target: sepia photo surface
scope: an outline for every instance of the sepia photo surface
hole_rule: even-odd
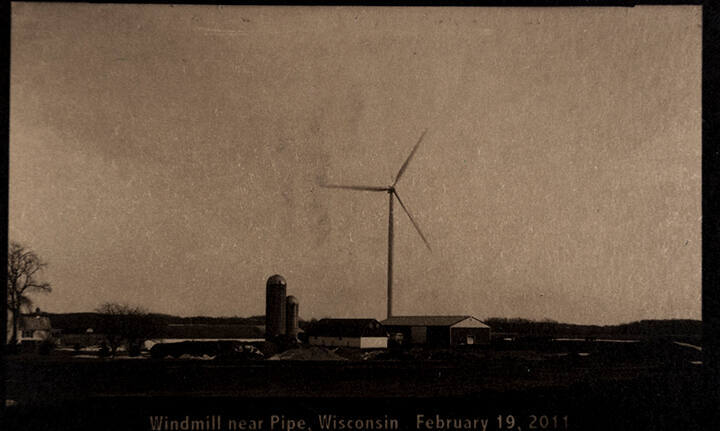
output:
[[[33,423],[59,430],[79,426],[90,428],[302,431],[365,429],[457,430],[462,429],[657,429],[684,424],[699,408],[701,373],[701,6],[648,6],[628,8],[300,7],[13,3],[12,8],[10,116],[7,407],[11,422],[26,425],[39,406],[47,413]],[[304,399],[314,407],[288,413],[289,403],[272,404],[272,399]],[[99,413],[122,409],[114,422],[101,422]],[[210,408],[207,399],[223,399],[222,407]],[[332,399],[355,399],[341,408]]]

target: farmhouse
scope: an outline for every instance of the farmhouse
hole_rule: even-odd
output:
[[[308,341],[311,345],[328,346],[342,346],[362,348],[387,348],[387,332],[377,320],[373,319],[322,319],[309,327],[306,333]]]
[[[402,340],[402,344],[422,344],[434,346],[465,345],[490,343],[490,327],[471,316],[463,315],[461,316],[394,316],[384,320],[382,324],[394,339]]]
[[[36,343],[48,339],[52,334],[52,330],[50,320],[48,316],[38,310],[32,314],[22,314],[18,320],[17,337],[17,343]],[[12,336],[12,313],[8,311],[7,341],[9,342]]]

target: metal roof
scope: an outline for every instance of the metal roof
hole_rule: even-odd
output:
[[[373,319],[323,319],[314,323],[307,329],[306,333],[311,336],[368,337],[387,337],[387,332],[377,320]]]
[[[157,338],[192,339],[240,339],[255,338],[260,339],[264,337],[264,333],[263,329],[257,326],[229,324],[170,324],[161,330]]]
[[[385,326],[452,326],[460,322],[469,318],[472,318],[479,321],[472,316],[466,315],[457,315],[455,316],[393,316],[381,322]]]

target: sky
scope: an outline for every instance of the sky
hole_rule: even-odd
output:
[[[433,247],[428,250],[402,210],[395,205],[394,315],[443,314],[544,319],[587,324],[610,324],[657,318],[701,318],[701,8],[696,6],[612,8],[401,8],[123,5],[15,3],[12,7],[10,137],[9,235],[49,262],[42,276],[53,285],[53,293],[31,297],[41,309],[52,312],[92,311],[105,302],[123,302],[174,315],[247,316],[264,314],[265,279],[276,272],[286,277],[288,293],[300,299],[300,317],[386,317],[388,195],[321,188],[324,183],[389,186],[423,131],[428,131],[396,189]]]

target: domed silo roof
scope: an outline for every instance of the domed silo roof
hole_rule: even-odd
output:
[[[286,281],[284,277],[278,274],[275,274],[268,278],[267,283],[267,285],[281,285],[285,286],[287,285]]]

